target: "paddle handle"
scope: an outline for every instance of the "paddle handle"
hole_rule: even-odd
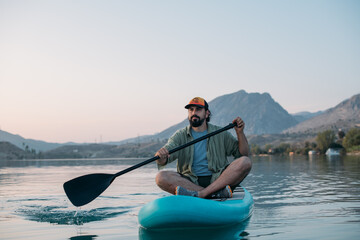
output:
[[[230,123],[230,124],[224,127],[213,132],[207,134],[201,137],[191,141],[185,144],[170,150],[169,153],[170,154],[171,154],[185,148],[203,140],[213,136],[219,133],[230,129],[236,126],[236,123]],[[114,177],[115,178],[126,173],[136,169],[147,164],[159,159],[161,157],[157,156],[154,156],[154,157],[142,162],[123,170],[115,174]]]

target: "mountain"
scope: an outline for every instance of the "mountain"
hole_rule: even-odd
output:
[[[248,93],[242,89],[240,91],[218,97],[209,102],[209,109],[211,112],[211,118],[210,123],[221,126],[227,126],[235,117],[240,116],[245,122],[245,134],[250,135],[279,133],[288,128],[294,126],[298,123],[294,117],[292,116],[276,102],[273,99],[268,93]],[[148,141],[152,139],[165,139],[170,137],[175,131],[188,125],[189,124],[187,118],[179,123],[170,127],[159,133],[154,135],[151,135],[141,138],[140,141]],[[140,138],[134,138],[125,140],[128,142],[134,142]],[[184,113],[185,116],[188,113]]]
[[[243,90],[237,92],[219,97],[213,100],[209,103],[212,114],[212,122],[218,125],[223,126],[231,122],[236,116],[240,116],[244,120],[246,125],[245,130],[245,134],[250,135],[269,134],[278,133],[290,127],[294,126],[298,123],[293,116],[292,116],[276,102],[273,99],[268,93],[248,93]]]
[[[305,111],[306,112],[301,112],[293,114],[291,114],[299,123],[314,117],[319,115],[323,113],[323,111],[320,111],[313,113]]]
[[[9,142],[21,149],[25,149],[27,145],[29,149],[33,149],[37,151],[47,151],[58,147],[62,145],[63,144],[55,143],[50,143],[43,141],[34,140],[30,139],[26,139],[20,136],[21,135],[16,135],[0,130],[0,142]]]
[[[211,114],[211,119],[210,123],[220,126],[227,126],[235,117],[239,116],[244,120],[246,125],[245,130],[245,134],[249,135],[266,134],[272,134],[279,133],[288,128],[296,125],[299,122],[277,103],[273,99],[268,93],[248,93],[241,89],[240,91],[218,97],[208,103]],[[124,140],[120,142],[111,142],[111,144],[140,143],[158,140],[168,139],[175,131],[188,125],[187,114],[184,108],[184,115],[185,119],[179,123],[167,128],[159,133],[152,135],[141,136]]]
[[[346,100],[342,102],[336,106],[325,111],[319,115],[302,122],[295,126],[285,130],[284,133],[298,133],[315,132],[315,133],[331,129],[336,131],[341,128],[341,129],[346,130],[359,124],[360,124],[360,94],[357,94]]]

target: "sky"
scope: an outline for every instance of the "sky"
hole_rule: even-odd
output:
[[[269,93],[289,114],[304,111],[314,112],[330,108],[360,92],[360,1],[338,0],[210,1],[194,1],[142,0],[122,1],[68,0],[38,1],[0,0],[0,129],[23,137],[51,142],[98,142],[117,141],[142,135],[157,133],[187,118],[185,106],[194,96],[204,97],[208,102],[219,96],[243,90],[249,93]]]

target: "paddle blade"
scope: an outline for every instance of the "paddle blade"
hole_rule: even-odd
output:
[[[66,194],[69,199],[73,205],[78,207],[86,204],[98,197],[101,193],[105,191],[115,178],[114,174],[91,174],[78,177],[69,181],[65,182],[63,186]]]

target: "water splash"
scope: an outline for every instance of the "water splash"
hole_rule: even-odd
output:
[[[16,214],[21,216],[28,220],[39,222],[47,222],[52,224],[67,225],[82,225],[86,223],[105,220],[106,219],[113,218],[123,214],[125,214],[129,211],[131,207],[111,207],[99,208],[88,210],[84,210],[78,209],[74,210],[70,210],[65,206],[52,206],[30,205],[26,205],[16,210]]]

